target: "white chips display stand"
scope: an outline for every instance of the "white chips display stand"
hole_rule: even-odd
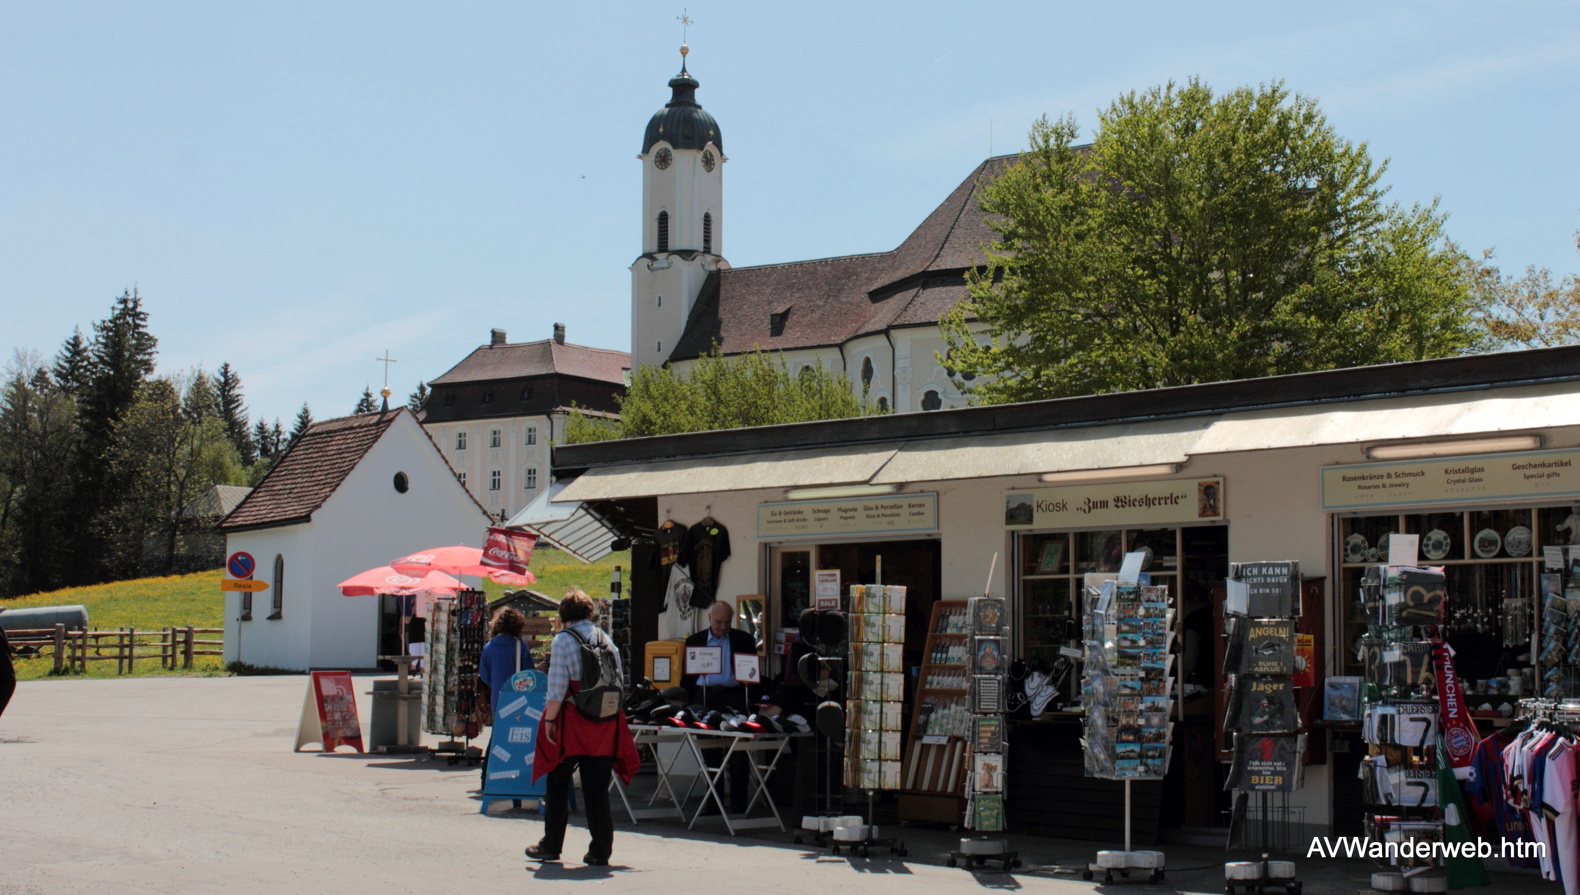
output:
[[[1164,879],[1164,854],[1157,850],[1132,850],[1131,781],[1161,779],[1166,772],[1169,757],[1173,687],[1171,648],[1174,610],[1167,586],[1141,585],[1138,574],[1144,555],[1128,553],[1119,576],[1088,576],[1084,603],[1083,746],[1087,775],[1124,782],[1124,850],[1102,850],[1081,874],[1088,881],[1101,872],[1106,885],[1135,871],[1146,871],[1149,883]]]

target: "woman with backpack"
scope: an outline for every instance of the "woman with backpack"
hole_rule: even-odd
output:
[[[539,729],[532,772],[534,781],[547,773],[544,834],[540,842],[526,849],[526,856],[537,861],[558,861],[568,820],[568,796],[572,772],[579,770],[591,842],[583,862],[596,866],[607,865],[612,851],[613,823],[608,795],[611,773],[617,773],[627,785],[641,763],[622,710],[620,661],[613,643],[593,622],[594,603],[583,591],[571,589],[560,602],[559,613],[562,629],[552,640],[545,707]]]

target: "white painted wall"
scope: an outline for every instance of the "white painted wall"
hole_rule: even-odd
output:
[[[464,491],[411,414],[401,414],[307,524],[233,534],[228,539],[228,550],[247,550],[257,559],[259,580],[269,580],[276,552],[285,556],[284,618],[268,622],[269,591],[254,596],[253,622],[236,622],[240,602],[231,594],[226,601],[226,659],[284,668],[368,668],[377,664],[379,597],[343,597],[335,585],[351,576],[421,549],[458,544],[482,546],[489,520]],[[394,490],[396,472],[405,472],[410,483],[406,494]]]
[[[563,438],[564,414],[542,414],[530,416],[433,423],[424,426],[456,472],[465,474],[466,487],[480,503],[496,517],[502,509],[506,518],[513,516],[539,495],[550,484],[550,438]],[[495,469],[501,471],[501,488],[497,491],[490,490],[490,472]],[[501,430],[501,448],[491,449],[490,432],[495,429]],[[457,434],[463,431],[467,433],[467,449],[457,450]],[[536,471],[536,487],[526,488],[528,467]],[[525,439],[528,428],[535,429],[536,444],[526,445]]]

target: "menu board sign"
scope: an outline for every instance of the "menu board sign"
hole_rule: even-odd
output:
[[[1569,449],[1435,458],[1326,467],[1320,472],[1323,509],[1331,510],[1498,499],[1537,499],[1580,496],[1580,450]]]
[[[352,678],[348,671],[313,671],[305,698],[294,751],[300,751],[302,747],[311,743],[320,743],[324,752],[332,752],[342,745],[352,746],[358,752],[365,752],[361,731]]]

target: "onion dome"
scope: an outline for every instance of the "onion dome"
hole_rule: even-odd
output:
[[[646,155],[658,141],[666,141],[675,149],[701,150],[710,142],[723,152],[722,137],[716,120],[696,102],[695,92],[700,83],[686,71],[685,58],[689,48],[683,46],[681,50],[683,58],[682,70],[667,83],[672,90],[672,99],[653,115],[647,125],[641,154]]]

